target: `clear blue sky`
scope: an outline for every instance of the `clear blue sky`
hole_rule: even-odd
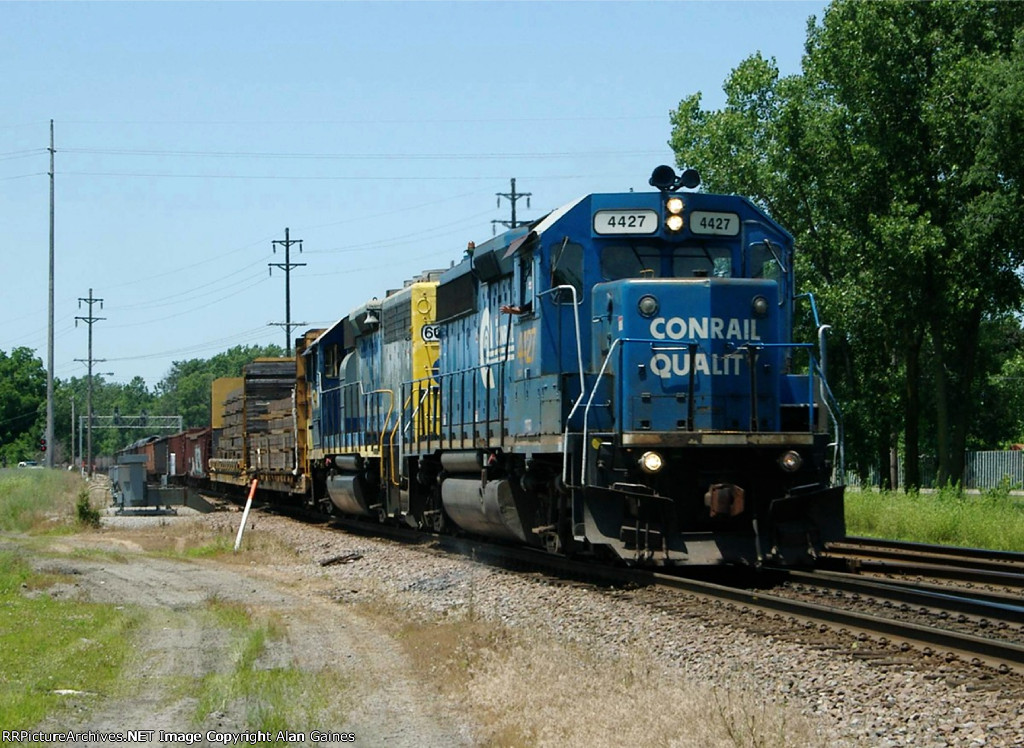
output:
[[[519,191],[532,193],[530,209],[520,200],[519,218],[536,217],[589,191],[645,190],[652,167],[671,162],[669,113],[681,99],[699,90],[708,109],[722,106],[722,81],[741,60],[757,51],[776,60],[783,74],[798,73],[809,15],[822,16],[824,2],[664,2],[0,3],[0,216],[3,280],[0,296],[0,351],[29,346],[46,363],[49,220],[49,119],[56,121],[56,185],[55,376],[65,379],[86,374],[87,332],[77,300],[92,292],[104,301],[93,329],[95,369],[122,383],[141,375],[152,388],[179,359],[207,358],[238,344],[284,343],[285,303],[285,279],[271,246],[288,228],[304,245],[290,260],[307,264],[291,272],[291,320],[323,327],[424,269],[450,266],[470,242],[491,237],[493,220],[509,218],[509,202],[495,198],[515,176]]]

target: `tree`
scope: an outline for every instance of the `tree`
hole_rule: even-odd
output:
[[[810,22],[802,75],[780,79],[773,63],[755,55],[739,65],[726,83],[727,104],[719,113],[700,110],[700,94],[684,99],[672,117],[672,141],[680,165],[701,165],[709,188],[750,194],[795,234],[800,249],[798,270],[806,274],[821,303],[842,334],[834,340],[837,386],[849,406],[848,433],[860,462],[884,465],[901,432],[908,484],[918,485],[922,381],[933,381],[939,481],[959,479],[979,381],[985,379],[978,356],[983,323],[1020,305],[1022,247],[1012,239],[1015,218],[1021,208],[1021,147],[1024,4],[983,2],[867,3],[838,0],[828,7],[821,25]]]
[[[41,360],[33,356],[33,351],[25,347],[13,348],[9,356],[0,350],[0,456],[8,464],[27,459],[35,459],[39,452],[39,440],[45,429],[46,373]]]

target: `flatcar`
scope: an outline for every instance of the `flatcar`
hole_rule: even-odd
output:
[[[585,195],[532,223],[468,248],[459,262],[446,270],[426,272],[399,289],[365,301],[327,330],[311,331],[297,342],[292,395],[296,458],[283,467],[258,466],[250,454],[231,466],[238,477],[287,470],[293,475],[285,490],[327,511],[483,536],[561,553],[605,557],[636,565],[801,564],[813,561],[827,542],[844,536],[841,430],[838,412],[823,371],[825,331],[812,300],[806,305],[818,339],[798,342],[792,235],[743,196],[699,193],[697,172],[658,167],[649,180],[656,191]]]

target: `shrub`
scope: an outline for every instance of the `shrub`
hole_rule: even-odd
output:
[[[88,489],[84,489],[79,492],[76,507],[76,512],[78,520],[81,524],[91,527],[99,527],[100,523],[100,515],[99,511],[92,507],[90,503]]]

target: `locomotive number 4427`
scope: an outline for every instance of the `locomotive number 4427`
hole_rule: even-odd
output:
[[[727,212],[693,211],[690,216],[690,231],[694,234],[702,234],[728,236],[735,236],[739,234],[740,228],[740,220],[738,214]]]
[[[658,229],[658,215],[654,210],[600,210],[595,212],[593,218],[593,225],[594,233],[600,235],[649,234],[654,234]]]

